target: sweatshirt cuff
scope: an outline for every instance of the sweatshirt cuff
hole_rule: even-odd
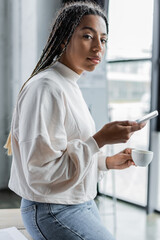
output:
[[[93,137],[89,137],[85,142],[89,147],[92,153],[94,154],[100,151],[99,147],[98,146],[98,145]]]
[[[106,161],[107,159],[106,154],[105,154],[102,152],[100,152],[98,159],[98,169],[101,171],[108,171],[109,169],[107,167]]]
[[[110,169],[107,168],[106,161],[106,156],[105,155],[101,155],[98,159],[98,166],[99,170],[103,171],[107,171]]]

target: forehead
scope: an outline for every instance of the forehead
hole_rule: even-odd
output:
[[[99,33],[107,33],[106,24],[104,20],[101,16],[95,15],[86,15],[84,16],[83,16],[81,20],[79,25],[78,25],[76,30],[80,30],[87,26],[88,27],[90,27],[97,31]]]

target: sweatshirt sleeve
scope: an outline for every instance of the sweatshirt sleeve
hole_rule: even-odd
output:
[[[98,182],[100,182],[104,177],[107,171],[109,170],[106,165],[106,154],[104,148],[102,148],[98,154]]]
[[[94,160],[93,155],[99,152],[99,149],[96,143],[92,137],[89,137],[85,142],[79,139],[75,139],[68,142],[64,124],[65,120],[65,103],[63,93],[55,87],[53,92],[45,81],[39,86],[32,84],[32,87],[26,87],[19,99],[18,109],[19,113],[19,145],[23,168],[27,183],[35,194],[45,194],[51,191],[55,193],[61,192],[73,187],[81,182],[88,172]]]
[[[104,147],[100,149],[99,150],[98,157],[98,169],[101,171],[107,171],[108,169],[106,165],[106,159],[105,148]],[[98,147],[96,148],[100,148],[98,146],[98,145],[94,139],[93,137],[93,141],[94,141],[96,146]]]

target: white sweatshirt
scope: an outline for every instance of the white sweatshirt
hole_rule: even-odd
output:
[[[20,94],[18,100],[13,116],[11,132],[12,140],[12,149],[13,157],[9,184],[9,188],[22,197],[29,200],[43,202],[65,204],[78,204],[95,198],[97,192],[96,191],[98,175],[98,170],[107,170],[105,162],[106,156],[102,154],[96,142],[92,136],[95,132],[95,125],[87,106],[83,98],[77,82],[80,76],[69,68],[57,61],[56,64],[33,77],[26,85]]]

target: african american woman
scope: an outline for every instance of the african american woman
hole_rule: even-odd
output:
[[[30,78],[25,82],[20,91],[15,109],[13,115],[11,127],[11,132],[5,146],[12,157],[12,161],[11,174],[9,184],[9,188],[17,194],[22,197],[21,206],[21,212],[24,224],[27,230],[34,240],[113,240],[114,238],[103,225],[97,208],[94,199],[97,193],[97,186],[98,176],[101,171],[106,171],[110,169],[124,169],[134,164],[131,157],[131,149],[128,148],[117,154],[109,157],[105,156],[101,149],[105,144],[125,143],[134,132],[141,129],[146,124],[139,124],[135,122],[127,121],[118,121],[107,123],[96,133],[94,122],[84,100],[77,82],[81,75],[85,71],[93,71],[101,61],[105,52],[108,35],[108,24],[107,19],[103,11],[99,6],[89,2],[80,1],[67,4],[59,11],[46,45],[40,58]]]

